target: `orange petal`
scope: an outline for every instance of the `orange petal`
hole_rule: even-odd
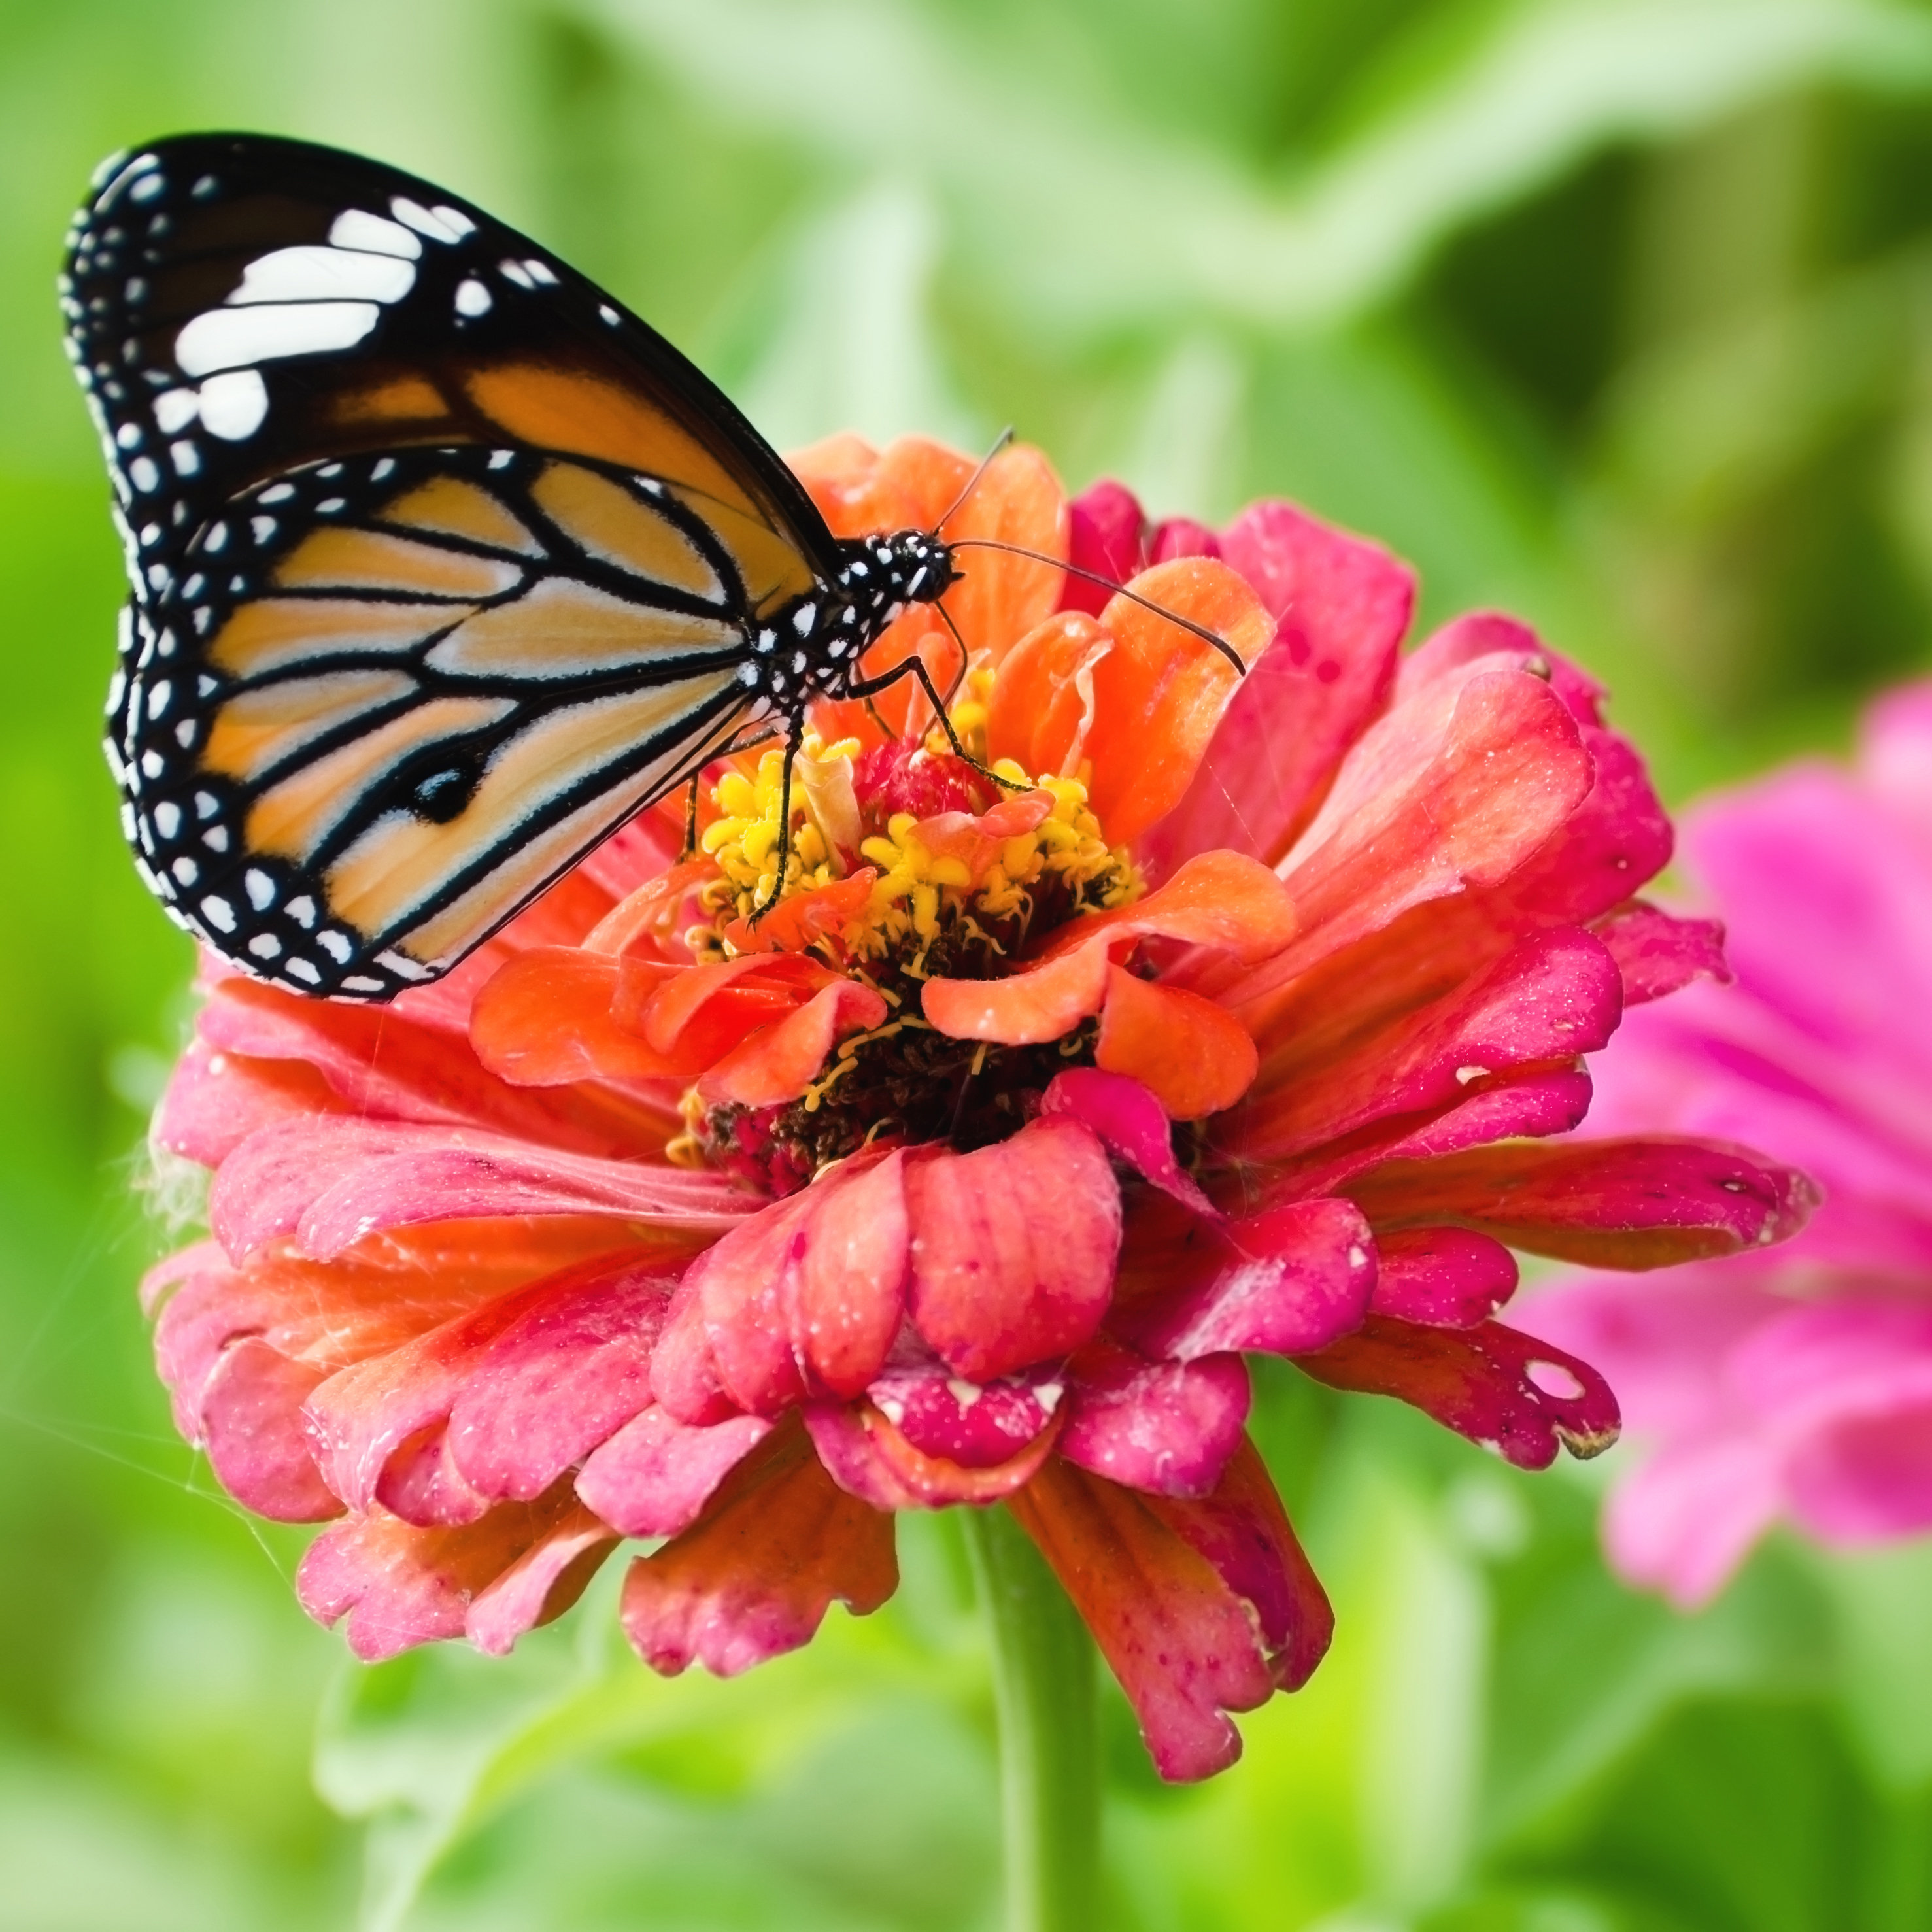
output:
[[[995,456],[940,533],[950,543],[975,538],[992,538],[1060,560],[1068,554],[1068,516],[1064,490],[1044,454],[1030,446],[1014,445]],[[1017,640],[1051,616],[1065,580],[1060,568],[1000,552],[967,548],[954,560],[961,580],[943,601],[974,654],[988,653],[995,664]],[[951,508],[950,500],[933,510],[935,519]]]
[[[1268,958],[1290,942],[1298,930],[1294,903],[1276,875],[1259,862],[1226,849],[1197,854],[1184,862],[1166,884],[1130,906],[1084,916],[1062,928],[1039,956],[1044,961],[1085,946],[1103,932],[1112,942],[1128,937],[1159,936],[1225,951],[1246,964]]]
[[[622,980],[611,1010],[617,1024],[631,1027],[661,1052],[670,1053],[682,1046],[685,1036],[706,1008],[717,1006],[742,1018],[742,1024],[700,1064],[708,1064],[754,1025],[782,1014],[837,976],[818,961],[795,956],[753,954],[728,961],[689,967],[653,986],[628,974]]]
[[[822,937],[836,935],[866,912],[877,877],[876,868],[860,868],[847,878],[787,898],[754,922],[741,917],[726,927],[724,936],[740,956],[772,952],[802,952]]]
[[[1024,639],[1002,664],[991,708],[988,746],[994,757],[1032,755],[1033,769],[1060,770],[1090,762],[1090,800],[1111,841],[1132,842],[1183,797],[1239,680],[1235,668],[1214,646],[1141,604],[1118,596],[1102,611],[1098,630],[1112,641],[1105,650],[1094,631],[1060,617]],[[1251,663],[1273,639],[1274,621],[1246,582],[1217,560],[1190,556],[1158,565],[1133,580],[1135,594],[1222,638]]]
[[[878,1026],[887,1016],[887,1003],[875,988],[842,978],[824,987],[801,1007],[752,1033],[708,1072],[698,1084],[700,1094],[708,1102],[733,1102],[756,1107],[782,1104],[803,1094],[828,1057],[836,1041],[847,1034]]]
[[[1096,620],[1077,610],[1052,615],[1013,644],[1000,664],[990,705],[988,729],[989,757],[1014,759],[1026,772],[1059,776],[1078,766],[1094,715],[1094,670],[1114,648],[1114,640]]]
[[[581,944],[587,951],[616,955],[657,941],[666,935],[688,895],[704,880],[717,874],[716,862],[707,859],[685,862],[650,880],[619,903],[585,936]]]
[[[1100,622],[1115,638],[1115,649],[1095,670],[1096,717],[1087,745],[1094,765],[1089,800],[1113,842],[1130,842],[1171,810],[1185,794],[1240,680],[1234,666],[1213,646],[1138,604],[1118,596],[1102,610]],[[1274,621],[1246,580],[1215,560],[1190,556],[1155,566],[1133,580],[1136,595],[1201,625],[1232,645],[1245,663],[1254,662],[1273,639]]]
[[[653,988],[677,969],[567,946],[536,948],[512,960],[489,979],[476,999],[470,1020],[470,1045],[484,1065],[502,1078],[524,1085],[558,1085],[586,1079],[683,1077],[702,1066],[685,1067],[612,1019],[612,1006],[626,977],[640,978]]]
[[[862,437],[846,431],[790,453],[786,460],[836,536],[845,538],[896,527],[901,506],[878,478],[879,452]]]
[[[1172,1120],[1194,1120],[1233,1106],[1253,1082],[1259,1061],[1254,1041],[1238,1020],[1223,1009],[1199,995],[1144,981],[1118,968],[1111,968],[1096,1051],[1096,1064],[1105,1070],[1131,1076],[1153,1091]]]
[[[948,1036],[1022,1046],[1058,1040],[1102,1006],[1106,994],[1108,965],[1106,945],[1094,944],[1067,951],[1046,964],[1004,980],[987,981],[928,979],[922,993],[922,1009],[932,1025]]]

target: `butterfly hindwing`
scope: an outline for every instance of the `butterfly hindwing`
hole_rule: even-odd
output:
[[[114,752],[143,870],[177,916],[224,952],[298,990],[380,998],[452,962],[633,812],[701,763],[757,711],[742,620],[748,587],[703,498],[613,467],[529,451],[455,446],[312,464],[242,492],[183,548],[179,574],[151,610],[149,649],[130,675]]]

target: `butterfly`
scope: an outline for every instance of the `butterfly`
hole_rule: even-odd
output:
[[[878,680],[860,670],[865,651],[908,603],[936,602],[956,576],[951,548],[927,532],[840,542],[782,461],[721,392],[668,342],[586,278],[479,209],[403,172],[349,154],[278,138],[214,134],[168,139],[105,164],[70,232],[60,288],[70,354],[106,450],[130,578],[105,741],[137,868],[171,917],[241,969],[304,994],[376,1002],[445,973],[631,816],[726,752],[776,733],[795,750],[814,697],[866,697],[909,672],[945,711],[916,656]]]

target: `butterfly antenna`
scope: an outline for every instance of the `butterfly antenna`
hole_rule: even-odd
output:
[[[1154,602],[1105,575],[1048,555],[997,539],[968,537],[960,538],[950,547],[956,550],[970,547],[992,548],[1056,568],[1107,590],[1196,635],[1225,656],[1244,676],[1247,667],[1234,646],[1209,628]]]
[[[947,522],[957,513],[978,485],[992,461],[1012,440],[1014,432],[1012,424],[1004,428],[947,510],[933,526],[931,534],[936,538]]]

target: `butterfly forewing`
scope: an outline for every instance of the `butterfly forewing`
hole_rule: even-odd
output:
[[[833,542],[796,480],[717,389],[646,326],[526,238],[428,184],[352,156],[262,137],[204,136],[162,142],[112,166],[76,224],[63,290],[71,352],[106,448],[133,589],[108,740],[137,858],[175,914],[237,963],[305,991],[378,999],[452,964],[630,814],[713,754],[756,716],[752,640],[762,620],[800,602],[833,568]]]

